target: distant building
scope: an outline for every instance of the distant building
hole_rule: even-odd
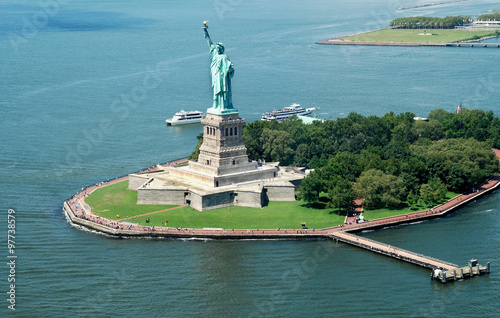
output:
[[[324,120],[325,119],[315,118],[316,117],[303,116],[299,115],[298,118],[301,119],[304,124],[311,124],[315,121],[318,121],[323,122]]]
[[[473,22],[473,26],[484,26],[488,27],[491,26],[500,27],[500,21],[491,20],[493,21],[486,20],[486,21],[479,20]]]

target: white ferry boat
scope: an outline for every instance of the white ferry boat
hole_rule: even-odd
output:
[[[304,108],[299,104],[295,103],[291,105],[280,110],[274,110],[263,113],[261,120],[266,121],[276,120],[279,122],[289,119],[292,115],[305,116],[310,116],[316,108]]]
[[[188,111],[180,110],[182,111],[176,113],[172,118],[166,120],[167,125],[178,125],[189,124],[200,123],[201,119],[205,117],[205,113],[198,111]]]

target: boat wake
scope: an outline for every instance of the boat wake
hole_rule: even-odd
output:
[[[493,209],[489,209],[481,211],[476,211],[472,213],[478,213],[476,214],[483,213],[488,213],[494,211]]]
[[[426,220],[419,220],[414,222],[404,223],[396,225],[384,227],[383,226],[382,230],[395,228],[403,226],[414,225],[422,223],[428,221]]]
[[[49,91],[55,91],[82,84],[103,81],[110,81],[129,77],[133,77],[143,75],[149,73],[153,73],[158,72],[162,74],[166,74],[168,70],[165,66],[169,66],[177,64],[180,65],[182,61],[193,59],[203,55],[202,53],[195,54],[172,60],[166,60],[158,62],[155,66],[151,65],[151,68],[132,73],[113,76],[107,77],[84,79],[64,84],[64,83],[52,85],[47,87],[37,89],[23,93],[18,96],[20,98],[28,98],[32,96],[37,95]]]

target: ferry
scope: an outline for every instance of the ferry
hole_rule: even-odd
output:
[[[304,108],[299,104],[295,103],[291,105],[280,110],[274,110],[263,113],[261,121],[270,121],[275,120],[279,122],[289,119],[292,115],[305,116],[310,116],[316,108]]]
[[[188,124],[200,123],[201,119],[205,117],[205,113],[198,111],[188,111],[180,110],[182,111],[176,113],[172,118],[166,120],[167,125],[172,125],[170,126]]]

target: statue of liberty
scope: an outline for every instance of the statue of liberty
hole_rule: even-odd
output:
[[[211,67],[211,73],[213,93],[213,103],[212,107],[206,111],[219,114],[224,113],[228,113],[237,112],[237,110],[233,108],[231,86],[231,79],[234,74],[234,68],[232,63],[224,52],[224,47],[222,43],[213,43],[208,33],[208,21],[203,22],[204,35],[208,43],[212,57]]]

